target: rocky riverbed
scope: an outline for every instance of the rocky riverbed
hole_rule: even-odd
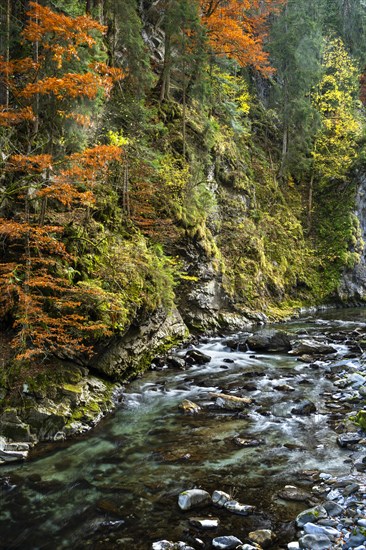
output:
[[[88,437],[50,447],[47,454],[18,465],[6,465],[0,471],[1,494],[0,509],[1,548],[68,548],[72,542],[73,548],[124,548],[164,550],[170,549],[253,548],[364,549],[366,538],[366,449],[365,432],[366,358],[364,353],[366,329],[362,310],[339,312],[271,329],[201,340],[167,358],[156,358],[149,373],[129,385],[123,395],[123,403],[114,416],[106,419]]]

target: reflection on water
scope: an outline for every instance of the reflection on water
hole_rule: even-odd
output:
[[[332,473],[348,472],[347,454],[337,446],[322,394],[335,391],[330,380],[323,378],[321,369],[316,370],[288,355],[232,352],[218,338],[199,347],[213,358],[208,365],[191,367],[185,371],[150,372],[129,386],[123,406],[84,439],[57,446],[45,456],[20,465],[3,467],[0,471],[0,549],[106,548],[147,549],[157,539],[185,540],[189,537],[188,516],[177,509],[177,496],[180,491],[197,486],[209,490],[220,489],[232,492],[240,502],[258,505],[259,514],[246,518],[226,514],[215,534],[199,536],[205,541],[220,534],[233,534],[242,538],[253,527],[289,520],[306,505],[279,503],[273,496],[275,491],[287,484],[295,482],[298,471],[315,468]],[[339,310],[320,314],[321,318],[289,322],[285,327],[293,332],[310,335],[337,330],[351,330],[364,324],[364,310]],[[253,397],[254,403],[245,413],[219,411],[212,407],[211,393],[219,391]],[[291,413],[293,406],[307,399],[317,404],[317,413],[309,416],[298,416]],[[184,398],[201,404],[203,410],[195,416],[184,416],[177,407]],[[260,439],[258,446],[241,446],[236,442],[241,438],[247,440]],[[345,345],[339,345],[339,353],[346,350]]]

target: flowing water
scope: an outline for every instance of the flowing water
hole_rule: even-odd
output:
[[[286,538],[286,526],[307,504],[283,501],[276,493],[287,484],[301,485],[300,471],[315,469],[334,474],[349,473],[348,453],[337,446],[333,418],[338,415],[325,406],[325,395],[337,391],[321,369],[315,369],[287,354],[257,354],[233,351],[223,345],[223,338],[214,338],[198,347],[213,359],[204,366],[193,366],[184,371],[165,370],[149,372],[128,386],[121,407],[84,438],[47,447],[46,453],[20,465],[3,466],[0,470],[0,549],[110,549],[115,548],[149,550],[153,541],[163,539],[188,541],[197,536],[207,543],[215,536],[232,533],[243,540],[250,529],[272,526]],[[257,505],[257,513],[246,518],[211,508],[204,511],[221,519],[220,527],[213,533],[201,533],[189,526],[188,519],[197,513],[179,511],[177,504],[178,493],[195,486],[210,491],[218,489],[231,493],[240,503]],[[308,336],[351,330],[364,325],[364,309],[319,313],[316,318],[289,323],[282,328]],[[211,393],[221,391],[227,393],[234,391],[243,396],[249,396],[255,401],[245,414],[214,409]],[[316,404],[317,412],[308,416],[296,416],[290,410],[306,398]],[[197,415],[185,415],[178,408],[183,399],[193,400],[203,408]],[[260,440],[256,447],[240,447],[235,440],[239,438]],[[348,351],[341,343],[337,348],[340,358]],[[295,391],[283,390],[285,384],[291,386]]]

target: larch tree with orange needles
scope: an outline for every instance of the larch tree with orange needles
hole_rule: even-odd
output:
[[[273,70],[270,65],[268,54],[264,49],[268,26],[268,17],[272,14],[278,13],[287,0],[200,0],[201,16],[202,21],[207,30],[208,41],[213,53],[219,56],[224,56],[236,60],[240,66],[252,66],[266,76],[270,75]]]
[[[13,59],[0,58],[0,78],[10,98],[0,105],[0,126],[20,128],[26,139],[20,137],[15,151],[5,159],[4,174],[6,189],[1,198],[0,236],[4,251],[0,266],[0,318],[12,321],[17,333],[13,343],[19,360],[29,360],[54,354],[71,356],[91,350],[85,342],[88,334],[107,330],[106,326],[85,311],[87,302],[100,303],[107,299],[101,291],[88,289],[75,285],[69,272],[73,261],[61,239],[65,224],[72,221],[73,210],[88,212],[95,202],[94,189],[107,178],[109,165],[121,157],[121,147],[97,144],[81,150],[70,151],[70,144],[54,130],[57,117],[62,121],[71,120],[74,124],[84,126],[86,121],[81,109],[86,102],[109,94],[115,81],[123,77],[122,72],[99,61],[92,63],[86,52],[94,47],[100,34],[106,29],[88,16],[70,17],[30,1],[27,22],[22,33],[25,48],[36,50],[36,55]],[[47,200],[51,203],[49,221],[46,215]]]

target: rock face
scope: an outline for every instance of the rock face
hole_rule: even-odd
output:
[[[360,260],[352,269],[345,271],[338,289],[338,293],[340,298],[345,301],[352,301],[357,304],[363,304],[366,297],[366,216],[366,176],[364,175],[360,178],[356,200],[357,209],[355,213],[358,219],[360,227],[360,233],[356,247],[361,252],[360,256]]]
[[[132,328],[122,337],[108,344],[108,348],[100,351],[93,359],[92,363],[92,367],[98,371],[111,378],[117,380],[126,379],[135,372],[142,371],[149,366],[151,361],[165,345],[181,341],[187,334],[187,328],[177,310],[175,310],[168,314],[161,310],[137,328]]]
[[[13,444],[18,443],[32,445],[39,441],[54,441],[85,432],[93,426],[109,411],[114,407],[114,395],[121,392],[121,384],[111,382],[126,379],[134,373],[145,370],[161,347],[171,346],[174,342],[181,341],[188,331],[177,310],[170,313],[159,311],[138,328],[129,330],[126,335],[111,343],[106,351],[102,349],[92,362],[93,373],[99,371],[106,377],[110,378],[110,382],[91,374],[89,367],[55,359],[50,369],[24,386],[20,408],[7,408],[0,415],[0,435],[4,440],[4,445],[0,445],[0,461],[22,459],[28,453],[26,448],[17,449]]]

